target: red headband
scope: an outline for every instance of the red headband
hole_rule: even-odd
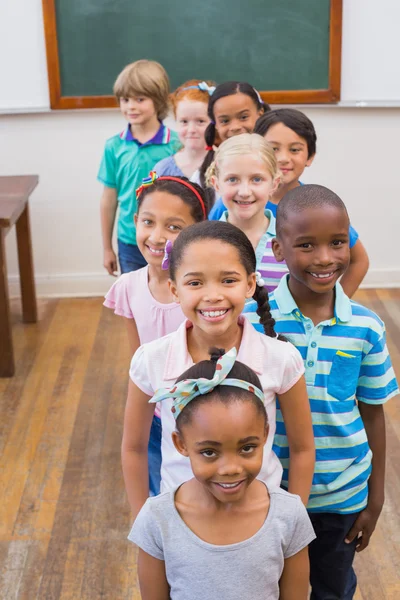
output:
[[[198,191],[188,182],[181,179],[177,177],[169,176],[162,176],[157,178],[155,171],[151,171],[148,178],[145,179],[140,187],[136,191],[136,197],[138,199],[144,188],[154,184],[155,181],[165,180],[169,180],[177,182],[185,186],[193,192],[199,201],[204,215],[204,218],[207,219],[207,215],[205,206],[202,198]]]

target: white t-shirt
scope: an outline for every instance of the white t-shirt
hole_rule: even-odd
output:
[[[290,494],[279,488],[269,488],[270,500],[269,512],[261,528],[251,537],[241,542],[227,545],[216,545],[206,542],[197,536],[184,522],[175,506],[174,497],[175,491],[169,491],[147,500],[135,521],[128,538],[148,554],[165,562],[166,576],[171,589],[170,596],[171,600],[198,600],[202,598],[209,600],[279,600],[279,581],[281,577],[285,560],[301,551],[315,538],[313,528],[305,508],[298,496]]]
[[[256,331],[247,319],[241,316],[239,320],[243,327],[243,333],[237,359],[253,369],[260,379],[265,397],[265,403],[269,425],[268,437],[264,449],[263,465],[258,478],[270,486],[279,486],[282,474],[282,467],[272,448],[276,425],[276,394],[285,394],[300,378],[304,372],[304,365],[300,353],[292,344],[262,334]],[[187,347],[187,329],[192,326],[190,321],[185,321],[176,331],[160,339],[141,346],[132,358],[130,370],[130,378],[145,394],[152,397],[158,388],[171,388],[178,377],[194,364]],[[172,490],[193,477],[189,459],[178,453],[173,444],[171,435],[175,428],[175,420],[171,411],[172,399],[161,401],[162,443],[161,491]]]

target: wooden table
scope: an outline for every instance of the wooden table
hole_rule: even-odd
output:
[[[27,175],[23,176],[0,176],[0,377],[10,377],[14,375],[15,369],[12,335],[6,259],[5,237],[15,223],[16,227],[22,305],[23,321],[28,323],[37,322],[37,311],[34,276],[28,200],[30,195],[37,185],[39,179],[37,175]]]

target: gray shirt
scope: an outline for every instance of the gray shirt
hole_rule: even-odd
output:
[[[297,553],[309,544],[316,537],[306,510],[299,497],[291,494],[279,488],[269,488],[270,500],[270,507],[266,520],[257,533],[250,538],[238,543],[227,545],[213,545],[202,540],[190,530],[179,515],[174,503],[175,490],[148,499],[139,514],[127,538],[136,544],[144,551],[157,559],[165,561],[166,575],[171,590],[170,595],[171,600],[198,600],[202,598],[209,600],[279,600],[279,583],[285,560]]]

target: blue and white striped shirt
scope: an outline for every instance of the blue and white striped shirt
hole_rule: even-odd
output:
[[[293,343],[300,352],[305,363],[305,375],[312,416],[316,448],[316,464],[308,507],[309,512],[353,513],[365,508],[368,498],[368,479],[370,475],[372,455],[357,402],[375,405],[383,404],[399,392],[387,347],[384,323],[374,312],[351,300],[346,296],[340,284],[336,283],[335,316],[315,326],[312,321],[300,312],[288,288],[286,275],[270,298],[271,313],[276,322],[275,329]],[[277,425],[273,448],[282,463],[283,471],[282,486],[288,487],[289,448],[282,414],[278,406],[276,417]],[[258,331],[262,331],[256,311],[256,303],[252,302],[245,306],[246,315]]]

